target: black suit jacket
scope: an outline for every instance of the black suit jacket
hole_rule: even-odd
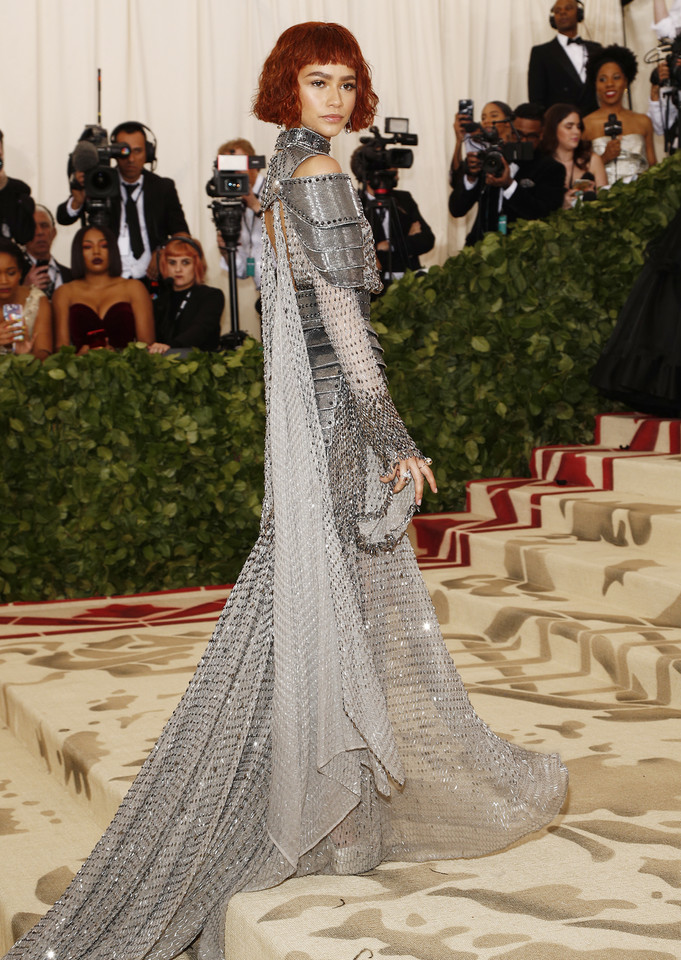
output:
[[[528,100],[548,108],[556,103],[564,103],[576,105],[583,117],[598,108],[595,92],[588,84],[583,83],[568,55],[557,38],[552,41],[532,48],[530,57],[528,75]],[[584,41],[588,55],[600,48],[600,44],[590,41]]]
[[[431,229],[420,213],[417,205],[411,194],[407,191],[393,190],[391,194],[391,225],[392,251],[376,251],[383,271],[403,272],[409,270],[420,270],[419,256],[431,250],[436,242]],[[378,243],[386,239],[383,224],[383,212],[372,205],[372,201],[365,192],[360,190],[359,195],[366,215],[371,225],[374,241]],[[420,232],[410,235],[409,230],[416,221],[422,226]]]
[[[34,211],[34,203],[29,186],[22,181],[14,178],[8,178],[5,187],[0,190],[0,234],[11,238],[16,242],[23,244],[27,243],[33,238],[35,230]]]
[[[57,269],[61,276],[62,283],[66,283],[72,281],[72,272],[70,268],[62,264],[56,261]]]
[[[174,316],[170,300],[171,282],[165,281],[160,287],[158,296],[154,301],[155,337],[157,342],[167,344],[172,348],[196,347],[202,350],[211,351],[217,349],[220,335],[220,322],[225,303],[224,293],[218,288],[197,284],[192,289],[191,295],[178,317]]]
[[[503,198],[501,209],[510,224],[520,219],[530,220],[543,218],[562,205],[564,195],[565,167],[548,155],[539,155],[533,159],[519,163],[515,179],[518,185],[510,198]],[[474,187],[466,190],[463,167],[458,169],[454,177],[453,189],[449,199],[449,210],[453,217],[463,216],[478,202],[478,212],[473,226],[466,240],[468,246],[480,240],[484,234],[498,229],[498,188],[483,188],[483,177],[479,176]]]
[[[188,228],[173,179],[161,177],[151,172],[143,170],[143,201],[146,226],[152,252],[156,249],[172,235],[179,232],[190,233]],[[121,197],[119,193],[111,199],[110,227],[117,237],[119,233],[121,216]],[[57,207],[57,220],[60,224],[69,225],[84,217],[84,210],[73,216],[68,213],[66,201]]]

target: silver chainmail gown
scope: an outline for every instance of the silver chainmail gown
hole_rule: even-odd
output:
[[[271,211],[275,243],[264,239],[262,288],[267,420],[264,498],[260,532],[190,684],[103,837],[60,900],[6,955],[13,960],[43,960],[49,949],[57,960],[131,960],[171,958],[190,945],[200,960],[220,960],[224,955],[224,914],[232,893],[274,885],[288,876],[319,872],[358,873],[384,860],[421,860],[479,856],[502,848],[549,822],[561,809],[568,776],[558,757],[531,752],[497,738],[476,715],[441,637],[435,613],[404,531],[414,509],[411,484],[397,496],[379,479],[398,459],[420,454],[396,412],[387,389],[378,341],[368,322],[368,292],[378,284],[370,233],[347,175],[293,178],[294,169],[308,156],[329,152],[329,142],[309,129],[297,128],[281,133],[261,201]]]

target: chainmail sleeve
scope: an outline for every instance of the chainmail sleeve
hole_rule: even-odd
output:
[[[319,275],[314,280],[315,293],[325,328],[351,392],[360,427],[367,441],[375,452],[384,473],[388,474],[399,461],[413,457],[423,458],[423,455],[411,438],[393,403],[382,366],[378,364],[372,344],[372,331],[362,315],[359,296],[355,291],[336,287]]]
[[[313,288],[317,313],[351,394],[360,428],[375,454],[384,473],[389,473],[398,460],[423,456],[410,437],[390,397],[378,337],[369,322],[369,293],[380,290],[372,236],[358,197],[345,173],[320,176],[281,179],[275,189],[284,210],[291,265],[299,291]]]

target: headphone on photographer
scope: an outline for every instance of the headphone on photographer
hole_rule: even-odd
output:
[[[118,134],[125,132],[137,132],[142,133],[145,139],[145,163],[151,164],[152,172],[155,168],[157,156],[157,140],[152,130],[144,124],[138,121],[120,122],[112,131],[110,137],[110,143],[114,143]]]
[[[577,7],[577,22],[580,23],[584,21],[585,15],[585,10],[583,0],[575,0]],[[549,21],[550,25],[553,29],[557,29],[557,26],[554,14],[553,13],[553,8],[552,8]]]

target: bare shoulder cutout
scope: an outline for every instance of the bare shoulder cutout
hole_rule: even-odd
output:
[[[324,175],[341,173],[342,171],[340,166],[336,160],[329,156],[321,154],[317,154],[303,161],[296,169],[293,174],[294,177],[303,177]]]

